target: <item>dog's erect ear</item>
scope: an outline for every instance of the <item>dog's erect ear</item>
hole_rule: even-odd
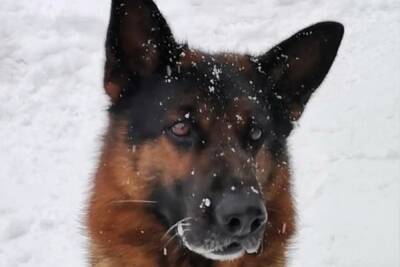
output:
[[[281,114],[291,121],[297,120],[303,111],[307,102],[312,94],[321,83],[328,72],[334,60],[341,42],[344,31],[343,27],[340,23],[332,22],[321,22],[302,30],[273,48],[267,53],[260,57],[254,58],[259,71],[268,77],[272,89],[268,92],[269,100],[275,108],[281,111]]]
[[[113,0],[111,6],[111,15],[110,22],[107,34],[106,47],[106,58],[104,84],[106,91],[115,103],[122,94],[126,85],[131,79],[139,79],[165,69],[168,64],[174,64],[178,55],[178,47],[165,20],[152,0]]]

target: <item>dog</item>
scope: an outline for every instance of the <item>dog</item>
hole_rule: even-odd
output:
[[[104,88],[110,98],[109,125],[104,141],[88,209],[87,226],[90,238],[91,267],[240,267],[281,267],[286,265],[286,252],[296,226],[288,155],[286,142],[295,122],[299,119],[310,97],[323,81],[335,58],[344,33],[344,27],[338,22],[324,21],[305,28],[261,55],[255,56],[229,53],[209,54],[176,42],[167,23],[152,0],[112,0],[111,14],[106,41],[106,57],[104,79]]]

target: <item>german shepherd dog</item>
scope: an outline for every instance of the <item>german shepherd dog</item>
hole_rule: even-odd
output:
[[[88,228],[90,235],[91,267],[240,267],[272,267],[285,266],[288,243],[295,230],[295,210],[292,198],[290,172],[286,143],[294,122],[298,120],[311,96],[326,76],[336,56],[344,31],[343,25],[336,22],[321,22],[302,30],[262,55],[254,56],[227,53],[209,54],[176,42],[166,21],[152,0],[112,0],[111,17],[107,35],[104,87],[111,100],[109,111],[109,126],[105,139],[88,210]]]

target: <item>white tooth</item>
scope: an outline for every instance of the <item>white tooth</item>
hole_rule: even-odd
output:
[[[256,243],[255,240],[251,240],[255,242],[250,242],[243,244],[244,247],[246,251],[246,253],[250,254],[257,253],[259,248],[261,244],[260,242]]]
[[[258,249],[258,247],[254,247],[252,248],[246,248],[246,253],[251,254],[257,253]]]

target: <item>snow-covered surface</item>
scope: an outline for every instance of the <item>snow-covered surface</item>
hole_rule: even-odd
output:
[[[320,20],[338,20],[345,24],[346,32],[338,57],[328,77],[311,101],[290,141],[299,215],[299,233],[292,245],[291,266],[400,267],[400,202],[399,197],[400,159],[400,2],[396,0],[343,0],[339,1],[305,0],[301,1],[289,0],[157,0],[179,40],[187,40],[192,46],[215,51],[261,52],[300,29]],[[108,101],[102,90],[103,43],[108,17],[109,1],[89,0],[1,0],[0,21],[0,266],[85,266],[86,243],[81,224],[91,177],[94,171],[100,145],[100,136],[106,124],[105,108]]]

